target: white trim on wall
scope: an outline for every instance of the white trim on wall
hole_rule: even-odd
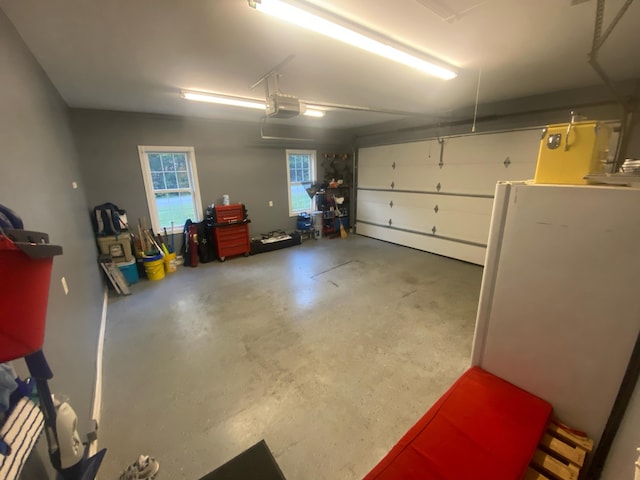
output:
[[[102,388],[103,366],[104,344],[106,329],[106,325],[108,302],[108,288],[105,284],[103,295],[103,305],[96,352],[96,371],[92,410],[91,411],[91,417],[94,422],[96,428],[100,428],[102,403]],[[96,454],[98,449],[98,439],[96,438],[90,442],[88,456],[90,457]]]

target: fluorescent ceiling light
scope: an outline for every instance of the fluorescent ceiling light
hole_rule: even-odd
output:
[[[214,94],[210,94],[197,92],[188,92],[182,91],[182,97],[189,100],[211,103],[249,108],[265,111],[266,103],[251,99],[246,99],[239,97],[222,96]]]
[[[247,98],[201,92],[182,91],[181,96],[186,99],[196,101],[248,108],[266,111],[266,103],[259,100]],[[325,112],[316,108],[311,107],[311,108],[308,107],[304,110],[303,115],[316,118],[321,118],[325,116]]]
[[[307,108],[302,115],[317,118],[321,118],[325,116],[325,112],[321,110],[316,110]]]
[[[325,116],[325,111],[321,110],[311,107],[305,106],[305,109],[303,113],[306,117],[307,116],[318,118],[321,118]]]
[[[315,32],[335,39],[391,60],[411,67],[423,72],[446,80],[455,78],[457,74],[453,71],[409,54],[325,19],[288,4],[280,0],[249,0],[249,5],[259,11],[302,27]]]

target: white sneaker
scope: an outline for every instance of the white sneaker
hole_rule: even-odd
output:
[[[120,480],[150,480],[155,478],[159,470],[159,463],[154,458],[147,455],[140,455],[135,463],[129,466],[120,476]]]

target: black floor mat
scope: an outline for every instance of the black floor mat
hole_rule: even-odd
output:
[[[237,456],[200,479],[201,480],[286,480],[282,472],[276,462],[265,441],[262,440]]]

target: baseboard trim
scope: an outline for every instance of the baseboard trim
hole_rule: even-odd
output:
[[[103,305],[97,346],[96,361],[96,370],[93,403],[91,417],[97,430],[100,426],[101,418],[102,398],[103,357],[108,303],[108,289],[105,285],[103,293]],[[98,439],[96,435],[91,441],[89,445],[89,456],[94,456],[98,449]]]

